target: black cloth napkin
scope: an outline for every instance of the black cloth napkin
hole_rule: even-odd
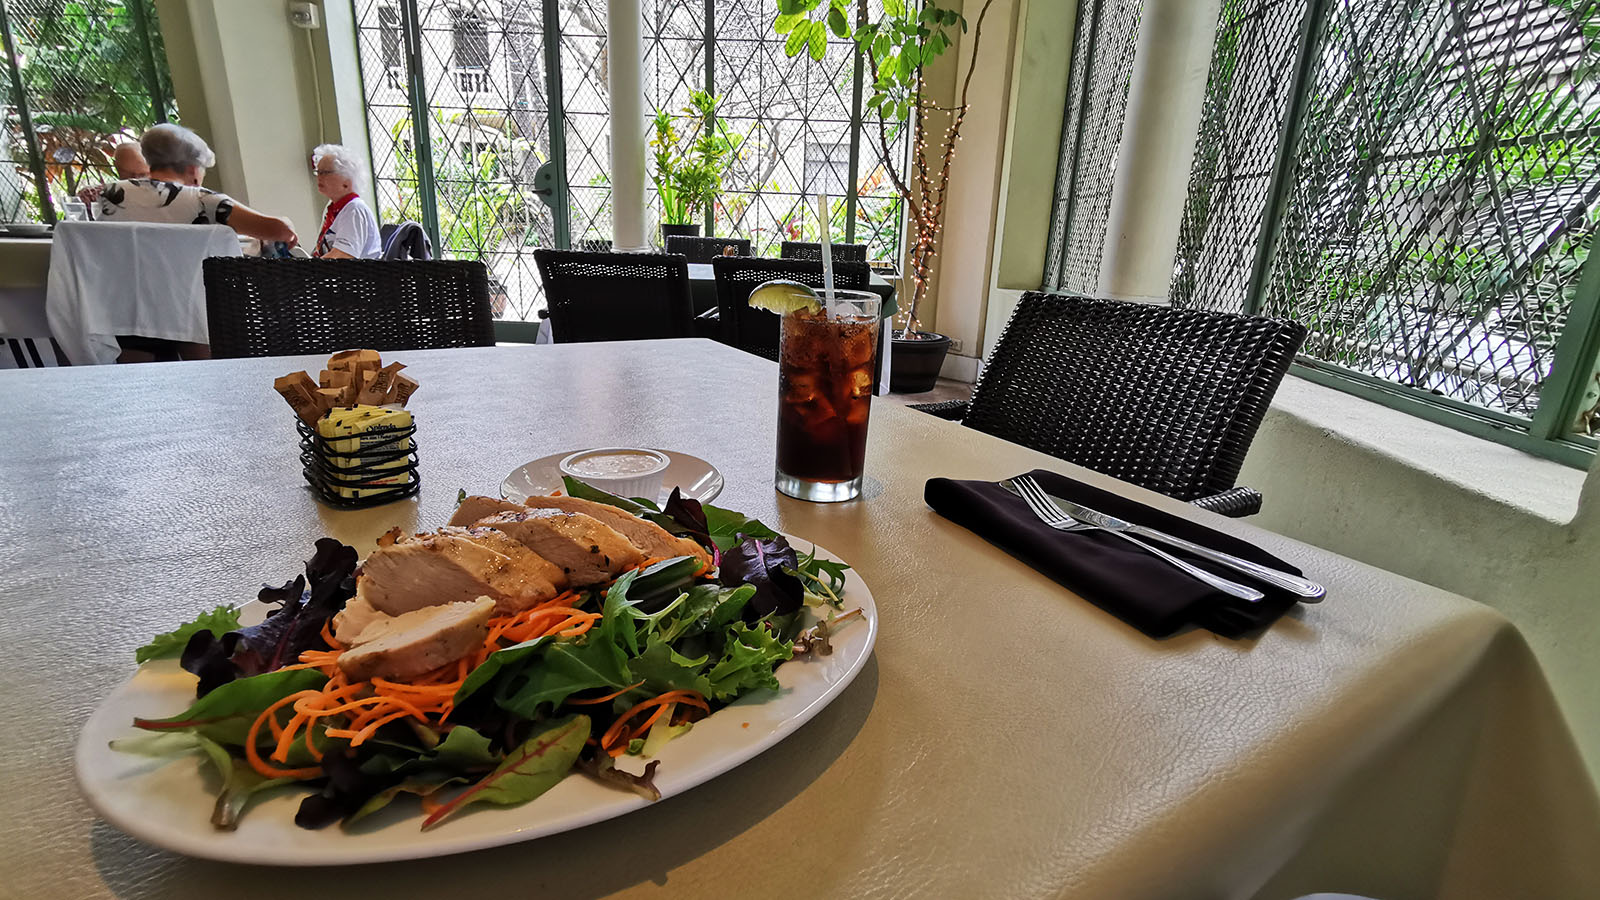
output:
[[[925,501],[936,512],[970,530],[1151,637],[1164,637],[1191,623],[1226,637],[1237,637],[1270,624],[1297,602],[1295,596],[1162,543],[1155,546],[1226,578],[1262,589],[1266,599],[1254,603],[1222,594],[1120,538],[1100,531],[1061,532],[1044,525],[1019,497],[990,482],[932,478],[925,484]],[[1244,541],[1134,501],[1043,469],[1029,473],[1047,493],[1205,546],[1298,575],[1302,571]]]

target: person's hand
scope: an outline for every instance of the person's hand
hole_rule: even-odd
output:
[[[271,217],[276,229],[272,239],[284,243],[289,249],[298,246],[299,242],[297,235],[290,220],[284,217]]]

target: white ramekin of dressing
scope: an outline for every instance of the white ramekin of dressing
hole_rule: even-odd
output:
[[[653,501],[658,498],[664,472],[671,460],[663,453],[651,449],[614,447],[578,451],[563,458],[557,465],[561,473],[613,494],[627,498],[645,498]]]

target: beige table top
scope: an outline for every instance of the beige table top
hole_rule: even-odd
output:
[[[0,236],[0,288],[44,288],[48,275],[50,254],[52,243],[48,237],[25,238]]]
[[[1491,609],[1239,523],[1187,511],[1296,561],[1330,588],[1327,603],[1298,611],[1253,640],[1227,641],[1202,631],[1153,642],[925,508],[921,487],[928,476],[999,478],[1040,464],[1114,487],[1116,483],[931,416],[881,403],[873,408],[865,501],[826,507],[777,497],[771,487],[776,392],[773,364],[700,340],[393,353],[424,386],[413,400],[425,487],[417,500],[347,513],[319,507],[302,487],[289,411],[270,386],[273,376],[321,365],[318,357],[0,372],[1,679],[12,715],[0,737],[0,802],[7,859],[0,896],[13,897],[588,897],[1292,897],[1315,890],[1349,890],[1377,897],[1600,897],[1600,807],[1536,665],[1518,634]],[[132,649],[197,610],[244,597],[296,567],[322,533],[363,547],[388,527],[429,528],[445,520],[459,488],[491,493],[515,465],[562,449],[619,444],[672,447],[716,462],[729,481],[719,502],[826,545],[853,562],[876,596],[882,627],[875,657],[839,700],[778,747],[686,795],[576,832],[466,856],[310,873],[187,860],[148,847],[97,820],[74,788],[71,760],[78,729],[96,703],[133,670]],[[1187,507],[1122,487],[1174,510]]]

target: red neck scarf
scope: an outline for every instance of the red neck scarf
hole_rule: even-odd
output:
[[[336,200],[330,202],[327,207],[323,224],[315,248],[315,256],[320,257],[324,256],[328,251],[327,239],[328,231],[338,214],[347,204],[358,196],[354,191]]]

